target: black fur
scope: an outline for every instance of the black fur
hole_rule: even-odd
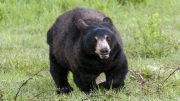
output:
[[[115,88],[120,88],[124,86],[125,77],[128,71],[128,67],[126,57],[123,51],[122,44],[120,37],[118,32],[114,26],[110,18],[107,17],[103,14],[97,11],[92,9],[76,8],[76,9],[69,11],[65,13],[60,16],[49,30],[47,34],[47,42],[49,46],[50,72],[55,82],[58,89],[58,93],[67,93],[73,90],[67,81],[67,77],[68,71],[71,71],[73,75],[74,81],[79,88],[83,91],[88,92],[94,88],[92,87],[103,87],[109,89],[110,87]],[[111,48],[110,57],[107,59],[100,59],[97,54],[94,53],[95,49],[96,41],[94,40],[94,36],[102,37],[105,33],[111,38],[108,42]],[[103,72],[106,74],[106,81],[97,85],[95,81],[98,75]]]

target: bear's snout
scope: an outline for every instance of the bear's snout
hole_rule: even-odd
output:
[[[109,49],[108,48],[104,48],[100,50],[100,54],[102,55],[106,55],[109,54]]]
[[[110,50],[108,48],[104,48],[100,50],[100,58],[103,59],[108,59],[109,57]]]
[[[109,57],[110,50],[111,50],[109,45],[106,39],[99,39],[98,38],[95,52],[100,58],[101,59],[108,59]]]

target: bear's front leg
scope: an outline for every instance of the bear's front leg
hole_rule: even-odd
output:
[[[118,65],[115,67],[114,68],[112,71],[109,71],[105,73],[106,75],[106,81],[99,84],[98,86],[101,87],[108,89],[112,88],[112,89],[116,88],[119,89],[123,87],[124,86],[124,82],[126,74],[127,74],[128,70],[127,60],[126,60],[122,63],[124,64]]]
[[[96,75],[87,74],[83,73],[84,74],[76,75],[74,73],[73,77],[74,81],[79,89],[85,92],[85,93],[89,93],[93,88],[95,85],[95,83]]]

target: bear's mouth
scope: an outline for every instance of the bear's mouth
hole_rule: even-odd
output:
[[[102,59],[108,59],[109,58],[109,54],[101,54],[98,56]]]

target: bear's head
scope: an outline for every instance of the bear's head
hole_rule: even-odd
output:
[[[85,52],[89,54],[93,54],[97,56],[101,59],[108,59],[110,57],[110,53],[112,49],[115,45],[117,42],[115,35],[116,34],[115,31],[113,31],[111,27],[113,26],[111,19],[107,17],[106,16],[103,20],[102,24],[96,24],[88,25],[84,20],[80,19],[77,24],[77,26],[80,30],[81,34],[81,46]]]

